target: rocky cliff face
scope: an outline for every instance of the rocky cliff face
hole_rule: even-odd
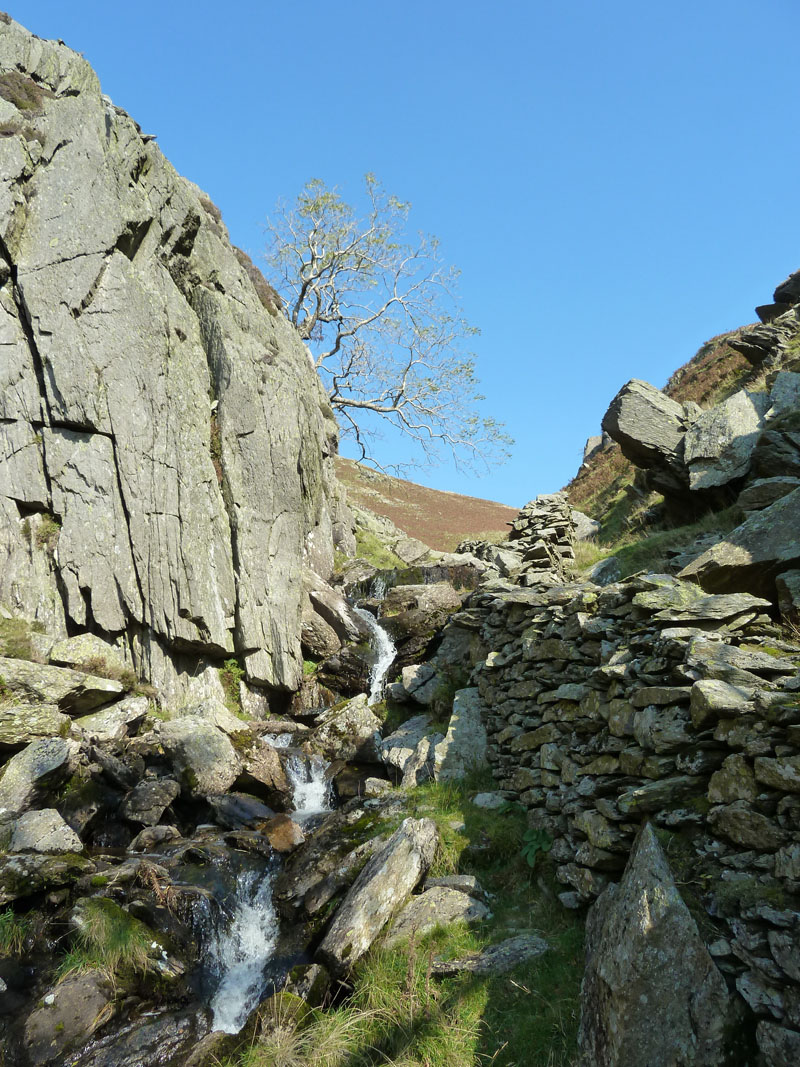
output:
[[[303,562],[310,562],[325,576],[332,566],[332,456],[337,427],[305,351],[250,263],[230,243],[217,209],[199,189],[178,175],[151,138],[105,96],[90,65],[62,44],[40,40],[3,15],[0,27],[0,433],[0,605],[45,624],[54,636],[87,630],[124,642],[136,668],[170,694],[216,688],[215,660],[236,654],[254,686],[294,689],[301,674],[300,635]]]

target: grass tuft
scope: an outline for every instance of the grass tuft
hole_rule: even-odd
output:
[[[71,974],[98,970],[108,975],[110,979],[151,973],[156,969],[154,960],[150,957],[153,935],[147,926],[129,914],[116,903],[105,897],[95,897],[86,901],[80,912],[79,928],[73,945],[63,958],[57,972],[59,982]]]
[[[19,956],[23,953],[26,939],[33,923],[29,917],[17,915],[11,907],[0,912],[0,958]]]

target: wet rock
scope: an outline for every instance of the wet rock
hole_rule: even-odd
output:
[[[324,967],[316,963],[309,963],[296,965],[289,973],[284,987],[285,991],[301,998],[312,1007],[319,1006],[323,1001],[330,985],[330,976]]]
[[[619,887],[609,887],[594,907],[588,924],[587,966],[582,988],[579,1042],[582,1063],[589,1067],[640,1067],[644,1063],[718,1066],[723,1057],[725,1030],[730,1012],[730,1000],[724,980],[704,947],[695,924],[681,898],[653,830],[647,825],[641,832]]]
[[[180,794],[180,785],[172,778],[142,780],[125,798],[121,807],[121,815],[128,820],[150,826],[156,825],[160,820],[165,810]]]
[[[192,796],[218,795],[225,792],[233,785],[241,770],[240,759],[229,738],[221,731],[200,718],[185,717],[160,724],[159,737],[173,764],[184,789]]]
[[[260,801],[255,797],[242,793],[236,792],[218,796],[209,797],[208,801],[214,813],[215,822],[227,828],[233,830],[257,828],[275,815],[274,811]]]
[[[114,991],[108,977],[98,971],[90,971],[68,977],[57,985],[42,999],[41,1006],[34,1010],[25,1022],[24,1037],[25,1049],[32,1063],[43,1065],[61,1061],[66,1053],[84,1044],[99,1027],[105,1024],[114,1013]]]
[[[457,922],[473,922],[488,918],[490,911],[484,904],[465,893],[453,888],[439,885],[427,889],[421,894],[411,898],[392,923],[388,936],[383,941],[388,948],[405,939],[419,938],[438,926],[448,926]]]
[[[55,788],[69,776],[72,761],[77,753],[78,743],[58,738],[33,741],[21,752],[16,754],[5,766],[0,774],[0,814],[20,814],[32,806],[37,798],[46,790]]]
[[[168,825],[146,827],[132,839],[128,847],[129,852],[148,852],[156,849],[163,844],[180,839],[181,833],[176,827]]]
[[[456,692],[453,703],[453,709],[445,739],[435,746],[435,764],[434,777],[438,780],[460,779],[470,770],[484,766],[486,762],[486,731],[483,722],[483,705],[478,688],[466,688]]]
[[[1,704],[0,709],[0,746],[17,747],[26,745],[36,740],[67,735],[71,722],[69,717],[59,711],[55,704]]]
[[[301,827],[287,815],[281,814],[268,819],[259,825],[259,829],[267,838],[271,846],[277,851],[282,853],[291,852],[305,842],[305,836]]]
[[[503,941],[484,950],[451,960],[435,959],[432,964],[431,973],[438,976],[447,976],[465,972],[483,976],[491,976],[502,975],[548,951],[550,947],[544,940],[534,935],[524,934]]]
[[[428,585],[399,585],[389,590],[383,604],[381,624],[393,639],[397,649],[397,665],[401,667],[418,663],[423,660],[437,630],[444,626],[451,614],[459,610],[467,592],[458,593],[449,582],[436,582]]]
[[[368,762],[380,762],[380,721],[369,707],[367,695],[363,693],[353,699],[329,708],[318,717],[316,726],[308,737],[308,742],[313,750],[330,759],[335,758]]]
[[[28,811],[21,815],[15,824],[9,847],[9,852],[26,852],[30,851],[49,854],[78,853],[83,852],[83,845],[79,836],[70,827],[55,809],[44,809],[36,811]]]
[[[277,750],[263,738],[255,738],[251,745],[240,749],[242,764],[242,771],[236,781],[236,787],[247,792],[252,792],[263,796],[272,806],[283,807],[290,801],[292,790]]]
[[[0,858],[0,905],[35,894],[44,890],[69,884],[85,874],[94,872],[95,866],[87,859],[74,853],[55,855],[35,853],[10,853]]]
[[[39,664],[17,659],[0,658],[0,674],[3,678],[6,689],[21,703],[55,705],[69,714],[81,714],[121,696],[124,690],[120,682],[64,668]]]
[[[79,1062],[80,1067],[120,1067],[124,1065],[145,1064],[149,1067],[166,1067],[187,1058],[209,1026],[197,1011],[177,1012],[166,1009],[144,1018],[136,1016],[130,1021],[112,1028],[110,1032],[95,1040]]]
[[[335,915],[318,950],[319,957],[334,974],[346,973],[369,948],[393,914],[424,875],[433,859],[439,838],[434,822],[428,819],[406,819],[385,845],[368,862],[351,887]]]

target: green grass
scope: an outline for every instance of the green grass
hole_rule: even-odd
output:
[[[662,571],[668,566],[668,551],[689,545],[704,534],[714,532],[726,533],[735,528],[741,521],[741,512],[734,506],[718,512],[710,512],[695,522],[689,524],[654,531],[648,534],[645,530],[625,534],[605,545],[594,541],[578,542],[576,546],[576,566],[579,571],[584,570],[600,560],[613,557],[618,561],[622,578],[643,570]]]
[[[99,969],[112,978],[124,978],[152,973],[155,969],[155,962],[151,958],[152,930],[107,897],[95,897],[86,901],[81,911],[81,926],[71,947],[62,958],[57,974],[59,980],[76,973]]]
[[[18,956],[22,955],[26,939],[32,924],[28,917],[17,915],[11,907],[0,912],[0,958]]]
[[[364,560],[379,569],[394,569],[406,567],[403,561],[386,547],[377,536],[362,528],[356,527],[356,557]]]
[[[353,994],[342,1007],[311,1012],[297,1024],[291,1019],[270,1028],[263,1038],[236,1061],[237,1067],[457,1067],[489,1063],[496,1067],[568,1067],[575,1055],[580,980],[583,972],[583,922],[558,904],[550,865],[540,857],[533,871],[522,856],[527,820],[519,806],[499,813],[476,808],[469,799],[475,792],[494,787],[489,774],[472,774],[466,781],[429,783],[409,792],[409,815],[435,819],[442,840],[431,874],[474,873],[490,897],[492,916],[481,923],[440,928],[417,941],[387,949],[377,945],[355,969]],[[503,976],[482,978],[467,974],[441,979],[431,977],[429,964],[434,957],[454,958],[524,932],[538,932],[552,946],[549,952]]]
[[[240,684],[246,674],[236,659],[231,658],[225,661],[222,667],[218,669],[219,678],[223,688],[225,704],[229,711],[236,716],[242,717],[242,713],[240,693]]]

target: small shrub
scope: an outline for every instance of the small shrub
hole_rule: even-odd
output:
[[[57,517],[48,513],[43,513],[36,528],[35,537],[35,542],[38,547],[46,550],[51,553],[55,550],[61,530],[61,522]]]
[[[218,669],[220,681],[223,687],[225,698],[225,703],[228,709],[232,714],[241,716],[240,684],[246,674],[236,659],[232,658],[225,661],[222,667]]]
[[[18,916],[11,907],[0,912],[0,958],[5,957],[19,956],[23,953],[25,942],[32,925],[31,920],[25,916]]]
[[[36,82],[31,78],[19,71],[15,70],[0,75],[0,96],[12,104],[20,111],[39,112],[45,99],[54,97],[52,91]]]

